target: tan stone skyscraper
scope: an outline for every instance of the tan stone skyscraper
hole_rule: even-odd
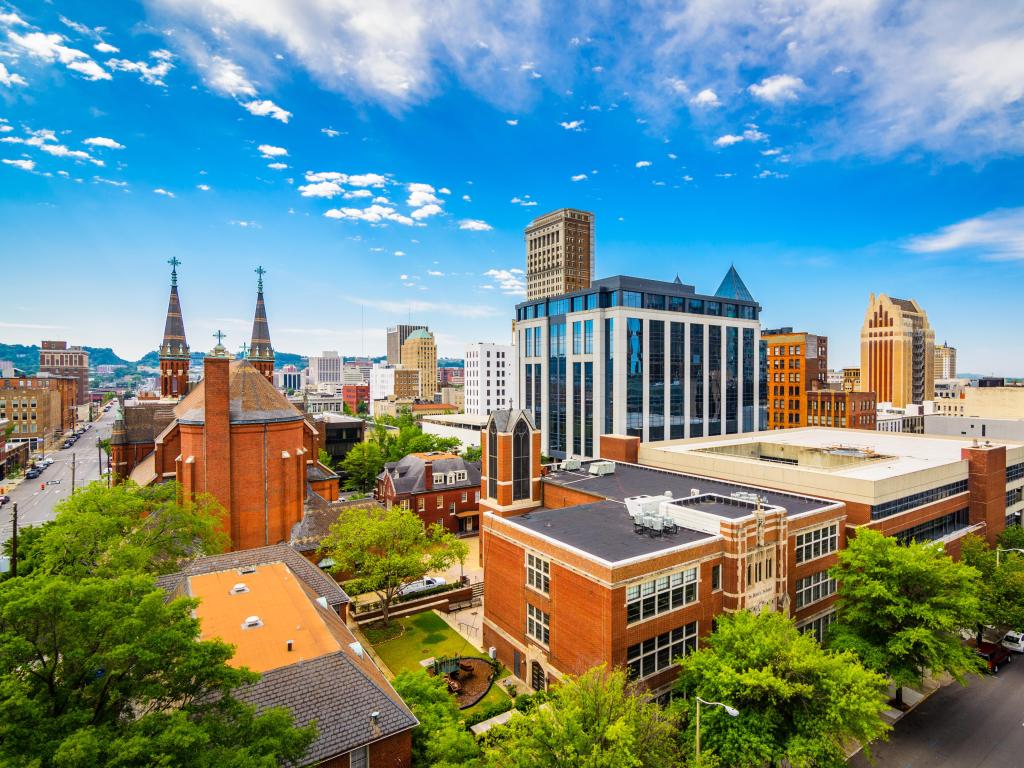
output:
[[[956,348],[945,344],[935,346],[935,370],[934,372],[936,380],[949,379],[954,379],[957,375],[956,358],[957,352]]]
[[[594,215],[588,212],[567,207],[536,218],[525,229],[527,256],[527,299],[541,298],[584,290],[590,287],[594,272]]]
[[[431,333],[423,329],[417,329],[410,334],[401,348],[402,368],[419,370],[419,378],[420,398],[432,402],[437,391],[437,354],[435,340]]]
[[[935,355],[934,332],[929,324],[926,313],[916,301],[871,294],[861,333],[861,391],[875,392],[878,402],[891,402],[896,408],[934,398],[934,375]]]

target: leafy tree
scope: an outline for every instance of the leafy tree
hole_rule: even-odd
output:
[[[1011,549],[1024,549],[1024,527],[1013,525],[1008,527],[998,535],[998,546],[1002,548]]]
[[[981,643],[984,626],[1011,626],[1015,628],[1024,627],[1024,559],[1016,552],[999,553],[998,564],[996,554],[981,537],[971,534],[962,539],[961,557],[962,561],[978,570],[981,575],[978,587],[980,606],[979,622],[976,626],[977,641]]]
[[[378,475],[383,471],[385,461],[380,449],[376,442],[365,442],[353,446],[341,462],[341,467],[346,475],[344,489],[365,492],[372,490],[375,486]]]
[[[717,628],[700,650],[683,658],[677,690],[689,699],[678,704],[688,712],[688,737],[694,738],[695,697],[727,703],[741,712],[735,719],[717,708],[702,708],[701,746],[733,768],[750,768],[785,763],[796,768],[841,768],[846,762],[844,745],[854,740],[866,746],[890,730],[879,714],[885,709],[885,677],[864,667],[852,653],[824,651],[812,635],[799,632],[790,618],[772,611],[758,614],[742,611],[717,617]]]
[[[320,449],[318,452],[318,462],[329,469],[334,470],[334,458],[324,449]]]
[[[389,624],[389,610],[403,585],[423,578],[430,571],[443,570],[465,555],[466,545],[459,541],[440,524],[435,524],[428,529],[414,512],[397,506],[387,509],[371,505],[343,509],[321,545],[320,554],[335,560],[335,572],[354,575],[363,591],[374,591],[383,605],[383,623]]]
[[[903,546],[895,539],[869,529],[859,529],[857,534],[839,554],[839,562],[830,572],[839,582],[838,621],[830,627],[830,643],[834,648],[854,651],[867,666],[888,676],[896,686],[895,704],[902,707],[902,686],[920,683],[926,670],[936,673],[948,672],[962,683],[964,674],[981,669],[981,662],[972,649],[962,644],[959,629],[976,625],[980,616],[978,571],[966,564],[953,561],[939,544],[914,542]]]
[[[367,401],[358,401],[357,406],[357,415],[362,416],[367,415],[369,411],[369,407]]]
[[[109,488],[95,481],[58,504],[56,518],[39,527],[38,535],[19,541],[19,573],[59,574],[75,578],[117,574],[128,571],[161,574],[177,571],[182,560],[202,553],[211,554],[224,551],[230,542],[223,530],[223,509],[209,496],[200,497],[196,502],[178,503],[178,486],[173,483],[147,487],[126,483]]]
[[[576,678],[566,678],[554,689],[550,701],[527,716],[513,718],[494,737],[485,755],[488,768],[534,768],[577,765],[589,768],[668,768],[679,764],[676,718],[672,712],[664,710],[646,693],[630,682],[622,670],[608,671],[604,666],[595,668]]]
[[[234,650],[220,641],[199,641],[199,622],[191,614],[197,601],[179,598],[168,603],[151,576],[130,574],[107,578],[72,579],[65,576],[43,575],[10,579],[0,584],[0,765],[30,768],[88,766],[127,768],[158,765],[203,768],[258,766],[265,768],[301,758],[315,735],[315,727],[296,729],[287,710],[270,710],[261,714],[232,696],[233,689],[256,680],[258,675],[226,665]]]
[[[463,458],[467,461],[475,462],[477,461],[481,461],[482,455],[482,450],[480,446],[467,446],[463,453]]]
[[[472,734],[467,730],[454,700],[449,693],[442,677],[429,675],[423,670],[401,672],[393,681],[395,689],[413,712],[420,724],[412,731],[412,759],[415,766],[429,767],[443,765],[467,765],[473,763],[481,757],[481,750]]]

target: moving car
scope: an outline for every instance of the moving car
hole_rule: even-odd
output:
[[[447,583],[445,579],[440,577],[430,577],[411,582],[403,586],[398,592],[399,596],[407,595],[425,591],[435,587],[444,585]]]
[[[1001,665],[1011,663],[1013,657],[1008,650],[999,644],[987,642],[982,642],[977,644],[976,649],[977,654],[987,663],[989,671],[993,674],[997,673]]]
[[[1007,632],[1000,643],[1004,648],[1017,653],[1024,653],[1024,631],[1018,630]]]

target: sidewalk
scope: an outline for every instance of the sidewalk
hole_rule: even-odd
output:
[[[940,689],[954,682],[953,678],[945,673],[937,678],[926,677],[919,689],[906,686],[903,687],[903,701],[907,708],[905,712],[891,708],[886,709],[882,714],[882,719],[891,726],[895,727],[896,723],[903,718]],[[847,751],[847,761],[862,750],[862,745],[857,745]],[[891,700],[895,695],[895,686],[890,684],[887,690],[887,694]]]

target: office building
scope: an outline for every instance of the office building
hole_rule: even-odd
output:
[[[846,391],[861,391],[860,385],[861,381],[861,371],[859,367],[846,367],[842,369],[842,388]]]
[[[390,398],[395,398],[412,401],[419,397],[419,380],[420,372],[415,369],[407,369],[386,363],[378,363],[373,365],[370,372],[369,397],[373,416],[381,415],[376,406],[378,402],[382,403]]]
[[[692,285],[621,276],[596,280],[588,291],[517,304],[517,402],[540,428],[545,456],[600,456],[602,434],[635,435],[646,441],[757,431],[759,407],[766,392],[761,383],[759,308],[734,268],[730,269],[715,295],[698,294]]]
[[[843,374],[841,370],[833,369],[829,369],[827,373],[826,382],[826,386],[831,389],[836,389],[841,390],[843,387]]]
[[[915,434],[924,434],[924,406],[912,404],[903,407],[899,407],[887,402],[881,402],[876,405],[876,430],[880,432]]]
[[[812,389],[806,393],[807,426],[819,426],[839,428],[876,430],[877,405],[874,393],[852,392],[830,388],[828,389]]]
[[[465,382],[464,366],[447,366],[438,368],[438,387],[460,386],[464,386]]]
[[[465,389],[461,386],[457,387],[448,386],[440,388],[438,395],[440,404],[447,404],[455,406],[459,412],[464,411],[465,405]]]
[[[475,342],[466,345],[465,369],[465,412],[485,416],[494,410],[506,410],[513,407],[516,393],[515,375],[516,369],[514,346],[489,343]]]
[[[955,390],[956,396],[940,398],[936,396],[933,412],[939,415],[960,416],[994,419],[1024,419],[1024,386],[1001,386],[995,387],[961,386]]]
[[[387,363],[396,366],[401,364],[402,360],[402,348],[409,335],[418,330],[429,331],[428,327],[424,325],[400,324],[387,329]]]
[[[956,348],[945,344],[935,346],[935,352],[934,375],[935,380],[942,380],[955,379],[957,376],[957,369],[956,360],[957,352]]]
[[[827,388],[827,337],[803,332],[794,332],[791,327],[763,331],[761,337],[763,342],[767,344],[768,380],[768,429],[781,429],[801,427],[808,424],[808,400],[805,396],[810,390]]]
[[[322,412],[312,416],[312,422],[316,430],[323,438],[323,447],[330,456],[334,465],[338,466],[352,448],[362,442],[364,437],[367,423],[363,419],[339,413],[329,412]]]
[[[57,377],[21,377],[0,379],[0,418],[10,422],[4,427],[12,431],[6,438],[0,432],[0,441],[6,440],[12,443],[28,443],[33,450],[43,445],[56,441],[69,426],[67,420],[77,407],[75,403],[78,383],[76,379]]]
[[[566,294],[588,289],[593,281],[595,260],[594,217],[592,213],[575,209],[565,208],[537,217],[525,228],[525,236],[527,255],[526,264],[527,298],[531,300]]]
[[[424,416],[419,423],[424,433],[443,437],[456,437],[464,448],[480,446],[480,432],[487,422],[487,416],[465,413],[434,415]]]
[[[310,356],[309,361],[309,383],[314,386],[325,385],[342,385],[342,372],[343,362],[337,351],[325,351],[319,356]]]
[[[921,403],[934,397],[935,361],[934,334],[925,312],[916,301],[871,294],[861,333],[861,391],[874,392],[879,401],[889,402],[898,407]]]
[[[419,389],[418,398],[425,401],[433,401],[437,390],[437,351],[434,337],[428,330],[418,329],[411,332],[402,345],[401,360],[402,369],[419,371]]]
[[[12,361],[0,360],[0,379],[15,378],[15,367]]]
[[[359,383],[357,384],[346,384],[342,386],[342,400],[352,414],[357,414],[364,411],[368,412],[369,396],[369,387],[365,384]]]
[[[274,372],[274,384],[278,389],[289,393],[303,389],[307,382],[307,372],[299,369],[297,366],[290,364],[282,367]]]
[[[83,405],[89,403],[89,353],[80,346],[69,346],[66,341],[45,341],[41,342],[38,372],[75,379],[77,383],[76,404]]]

